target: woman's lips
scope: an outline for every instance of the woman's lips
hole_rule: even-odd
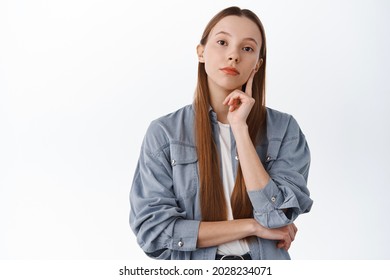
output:
[[[241,74],[239,72],[236,68],[232,67],[226,67],[219,69],[226,74],[234,76]]]

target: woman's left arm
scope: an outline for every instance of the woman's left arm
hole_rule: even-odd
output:
[[[275,154],[270,155],[266,164],[266,169],[262,164],[245,126],[232,128],[236,139],[239,161],[243,174],[248,194],[254,209],[254,218],[265,227],[272,228],[277,228],[293,222],[300,214],[309,212],[313,203],[307,185],[307,181],[310,163],[310,152],[305,137],[300,130],[296,121],[290,116],[285,136],[283,139],[273,141],[269,143],[274,149]]]
[[[299,214],[309,212],[313,202],[309,196],[309,192],[307,188],[307,179],[310,162],[310,153],[304,136],[300,130],[298,125],[292,117],[289,118],[285,136],[281,141],[277,157],[272,159],[273,161],[269,168],[265,169],[258,155],[250,137],[246,120],[254,103],[251,90],[254,73],[253,72],[247,83],[246,93],[238,90],[234,91],[225,99],[224,104],[229,106],[228,120],[231,126],[236,142],[239,160],[249,197],[252,203],[254,210],[254,218],[262,225],[269,228],[276,228],[284,226],[293,222]]]

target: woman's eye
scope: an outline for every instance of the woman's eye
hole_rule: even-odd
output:
[[[249,47],[244,47],[243,50],[247,52],[249,52],[253,51],[253,48]]]
[[[226,41],[222,40],[218,40],[217,43],[224,46],[225,45],[227,44]]]

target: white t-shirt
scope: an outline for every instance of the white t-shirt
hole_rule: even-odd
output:
[[[225,197],[228,213],[228,220],[233,220],[233,217],[230,198],[235,184],[234,179],[232,163],[231,152],[231,142],[230,125],[218,122],[220,132],[219,136],[221,151],[221,156],[222,178],[224,190]],[[250,250],[245,240],[238,240],[219,245],[217,253],[223,255],[241,255],[245,254]]]

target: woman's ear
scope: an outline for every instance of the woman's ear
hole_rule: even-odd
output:
[[[200,44],[197,46],[197,50],[198,60],[200,63],[204,63],[204,59],[203,55],[204,51],[204,46]]]
[[[263,63],[263,59],[261,58],[260,58],[256,65],[255,69],[256,73],[260,68]]]

